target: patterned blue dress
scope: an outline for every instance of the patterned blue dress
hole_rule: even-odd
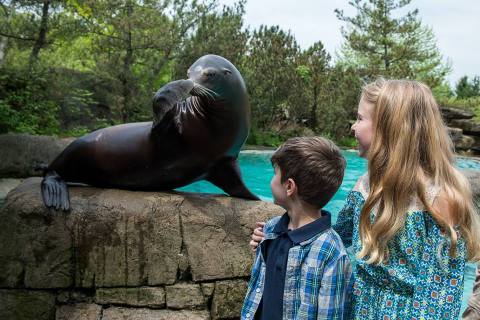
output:
[[[364,259],[357,259],[356,263],[352,310],[352,318],[366,320],[420,319],[424,320],[457,319],[460,311],[463,291],[463,280],[466,258],[466,249],[464,241],[457,232],[458,237],[457,254],[455,258],[450,258],[448,253],[449,247],[449,242],[431,216],[414,200],[408,211],[404,227],[388,244],[390,255],[387,263],[377,265],[367,264]],[[355,255],[361,250],[359,230],[360,213],[368,193],[368,176],[364,175],[349,194],[345,205],[340,212],[334,228],[342,239],[346,247],[352,246]],[[427,201],[432,201],[438,193],[434,187],[428,187],[427,192]]]

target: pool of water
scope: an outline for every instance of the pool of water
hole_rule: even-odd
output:
[[[239,158],[239,162],[245,183],[252,192],[256,194],[263,200],[268,201],[272,201],[272,195],[270,191],[270,180],[274,173],[270,160],[273,151],[254,151],[247,150],[240,153]],[[355,151],[341,151],[347,162],[346,170],[343,182],[339,190],[325,208],[331,212],[333,220],[335,222],[338,213],[344,203],[347,194],[353,187],[358,178],[366,172],[367,168],[367,163],[365,159],[359,157]],[[222,194],[224,192],[210,183],[205,181],[199,181],[182,188],[176,189],[182,191]],[[465,287],[463,301],[463,308],[465,308],[468,297],[472,290],[475,273],[475,265],[468,263],[465,276]],[[464,158],[458,158],[456,164],[460,168],[475,170],[480,170],[480,161],[474,159]]]

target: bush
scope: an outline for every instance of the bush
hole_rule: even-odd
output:
[[[38,134],[55,135],[59,133],[59,108],[57,104],[49,99],[46,87],[48,82],[43,76],[44,74],[25,70],[13,72],[9,72],[2,69],[3,75],[0,79],[1,94],[0,105],[0,133],[14,132],[23,133]]]
[[[480,96],[477,96],[473,97],[461,99],[454,97],[439,100],[439,104],[442,106],[449,107],[453,107],[465,109],[469,110],[475,113],[475,118],[476,120],[480,120]]]

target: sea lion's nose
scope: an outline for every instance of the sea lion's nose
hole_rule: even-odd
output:
[[[203,70],[202,71],[202,75],[208,77],[208,78],[212,78],[216,76],[216,70],[212,68],[207,68]]]

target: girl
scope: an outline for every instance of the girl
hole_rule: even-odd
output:
[[[466,260],[479,261],[480,255],[479,218],[474,210],[468,181],[453,165],[453,147],[437,105],[428,86],[414,81],[381,79],[364,87],[358,109],[358,117],[352,129],[358,142],[359,155],[368,159],[368,172],[358,180],[354,188],[350,193],[334,227],[346,246],[352,246],[356,259],[355,280],[352,305],[352,318],[357,319],[457,319],[460,310],[463,288],[463,277]],[[257,228],[252,236],[251,246],[256,246],[262,237],[261,228]]]

